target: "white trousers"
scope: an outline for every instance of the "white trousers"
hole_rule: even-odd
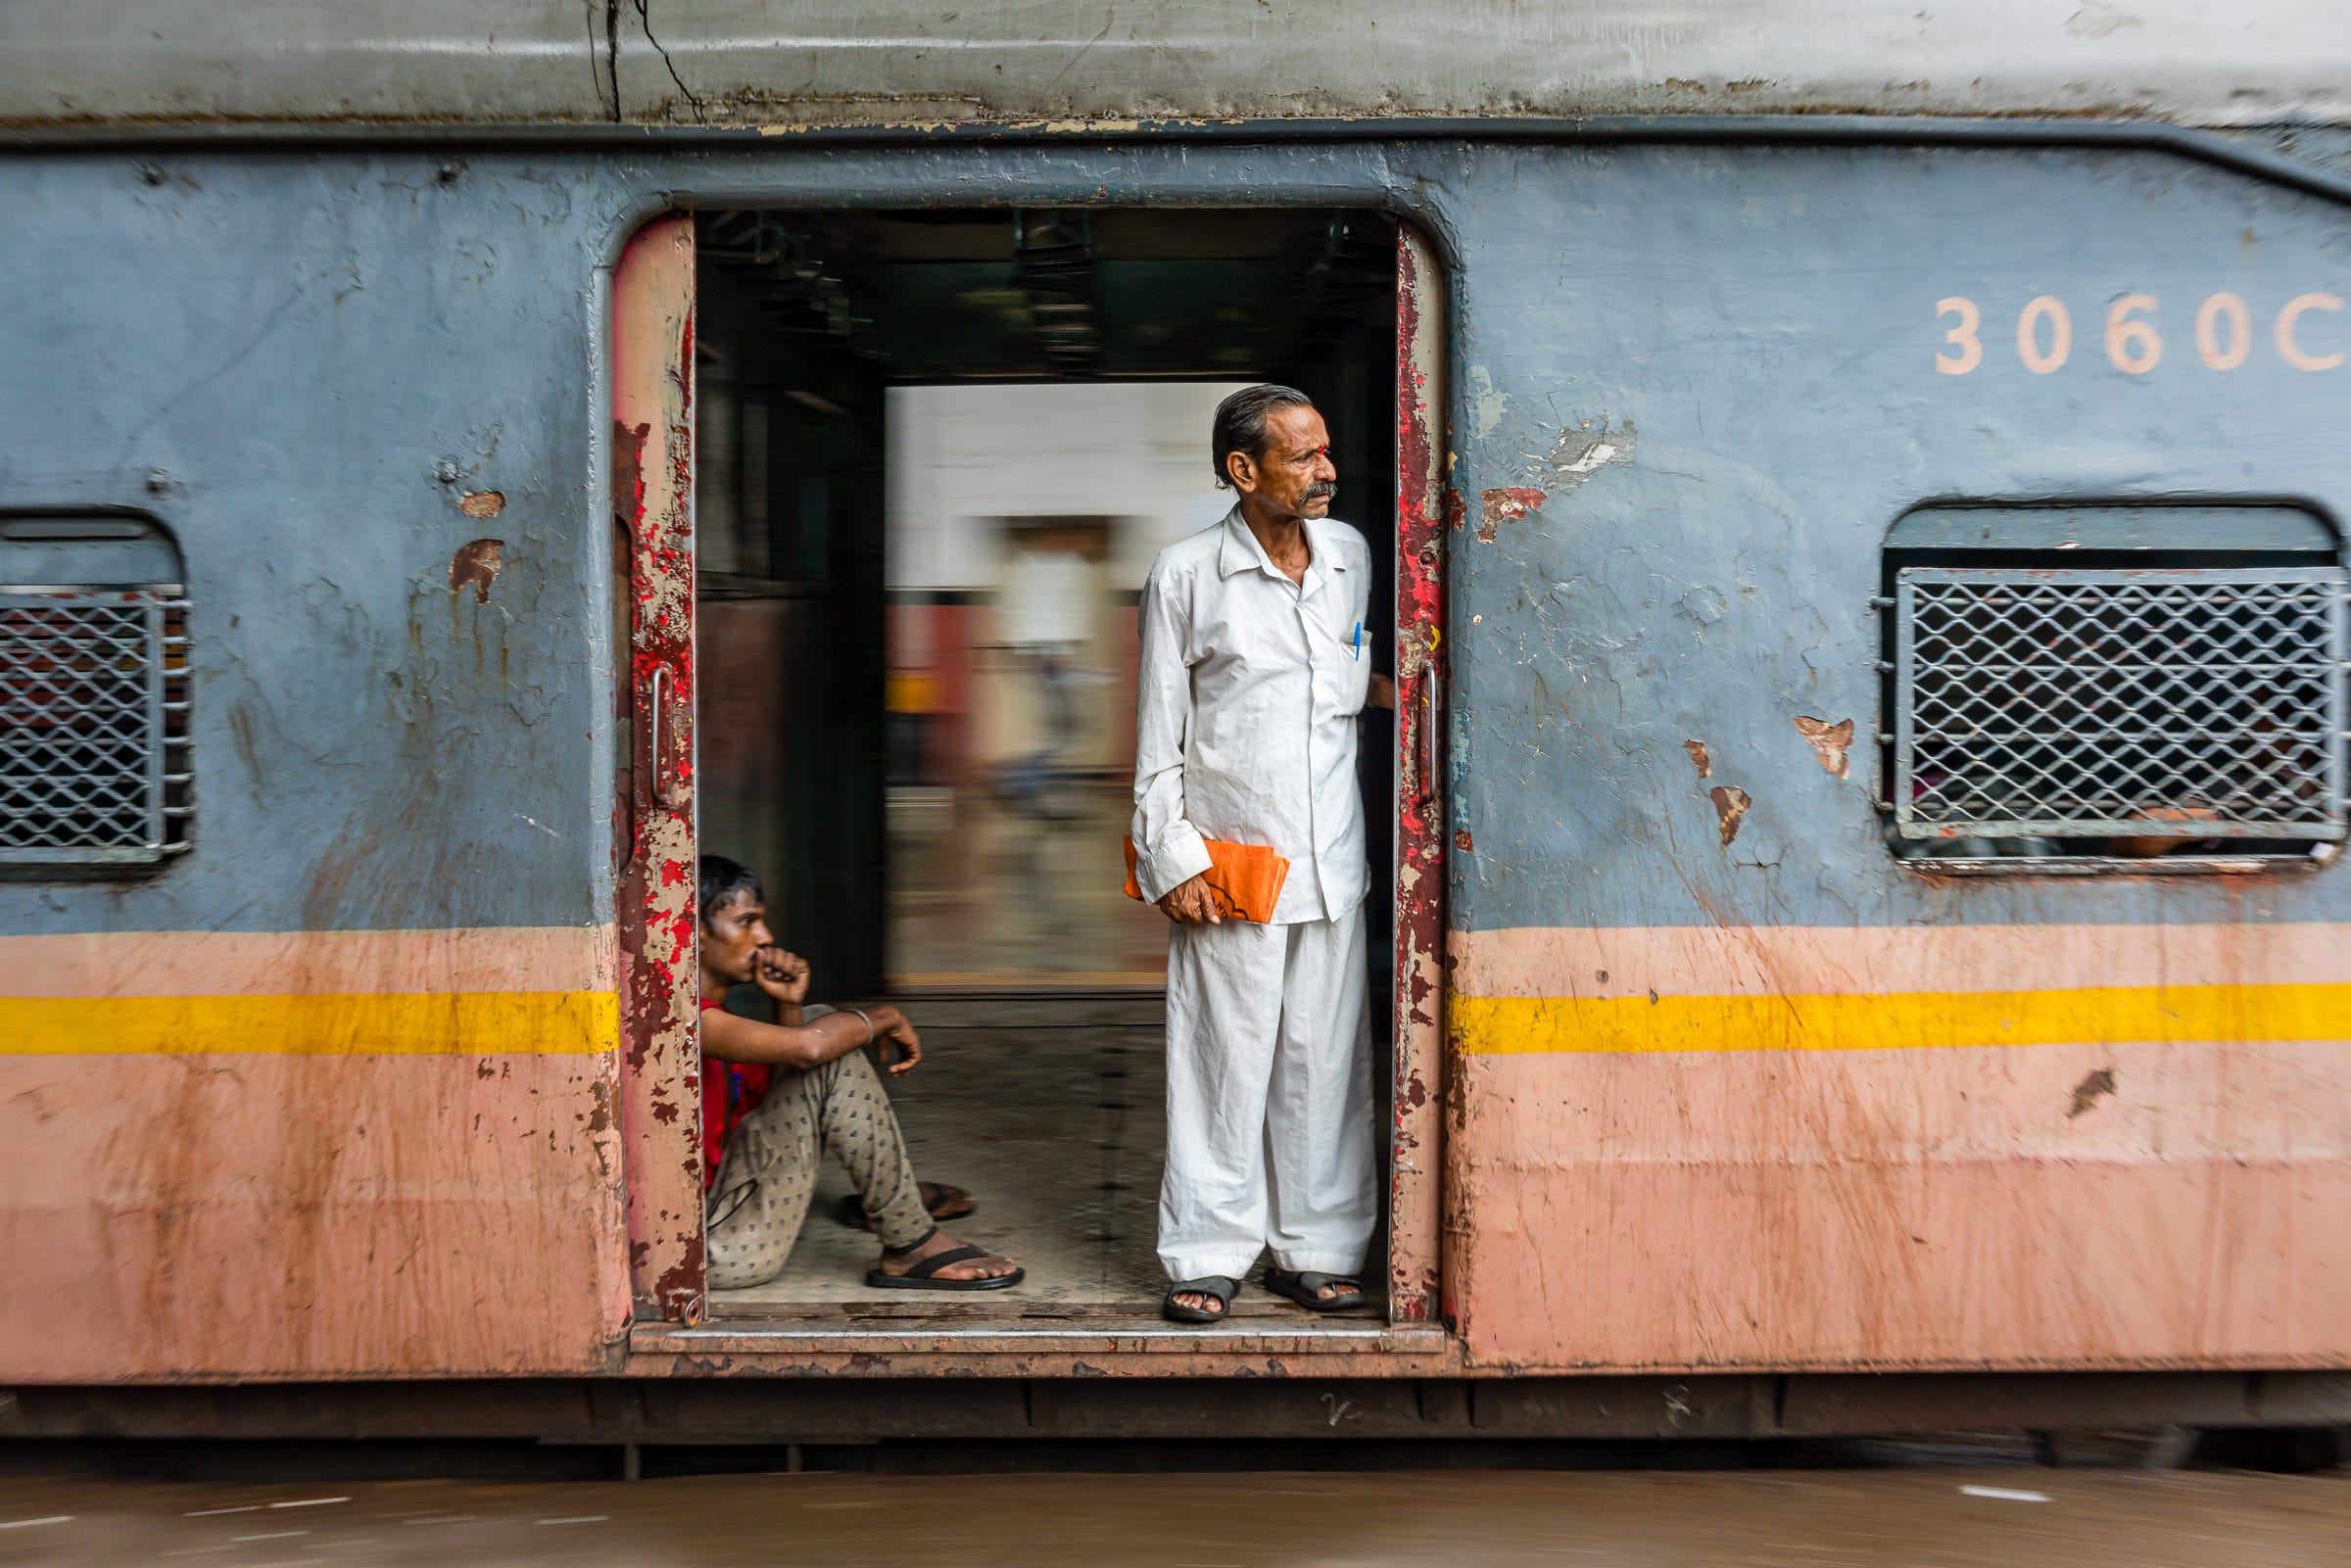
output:
[[[1376,1213],[1363,915],[1361,904],[1336,920],[1268,926],[1236,922],[1208,927],[1171,927],[1168,979],[1168,1140],[1160,1205],[1159,1255],[1171,1280],[1244,1275],[1269,1244],[1283,1268],[1350,1275],[1363,1267]]]

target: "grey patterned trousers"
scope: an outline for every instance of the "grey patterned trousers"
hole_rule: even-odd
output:
[[[808,1071],[775,1069],[764,1103],[734,1129],[722,1152],[719,1173],[706,1201],[706,1280],[711,1289],[735,1289],[764,1283],[782,1274],[798,1235],[816,1184],[821,1155],[829,1152],[846,1171],[887,1246],[903,1247],[919,1241],[932,1227],[888,1094],[866,1052],[860,1049]]]

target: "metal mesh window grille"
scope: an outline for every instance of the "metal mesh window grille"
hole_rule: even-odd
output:
[[[2345,835],[2345,573],[2338,567],[2104,571],[1905,567],[1896,576],[1893,809],[1899,832],[1911,838],[2036,835],[2344,839]]]
[[[62,865],[153,862],[187,846],[191,807],[188,754],[186,606],[173,590],[78,587],[0,589],[0,864]]]

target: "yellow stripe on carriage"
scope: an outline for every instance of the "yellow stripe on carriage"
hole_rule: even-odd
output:
[[[0,1055],[231,1054],[393,1055],[595,1054],[616,1049],[619,998],[609,991],[551,991],[0,999]]]
[[[1502,1054],[1863,1050],[2155,1042],[2238,1042],[2351,1039],[2351,984],[2317,984],[2107,987],[2020,991],[1580,998],[1453,996],[1448,1001],[1448,1030],[1464,1055]]]

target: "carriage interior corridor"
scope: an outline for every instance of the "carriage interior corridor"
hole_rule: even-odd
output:
[[[1238,385],[1270,379],[1302,387],[1327,414],[1341,481],[1335,509],[1372,544],[1375,605],[1394,605],[1395,225],[1354,211],[1032,210],[700,214],[696,346],[698,832],[701,846],[760,871],[777,940],[810,961],[816,1002],[886,996],[905,1008],[926,1044],[921,1069],[888,1085],[920,1176],[971,1190],[980,1207],[947,1226],[959,1238],[1019,1259],[1028,1278],[1013,1290],[971,1297],[872,1289],[874,1241],[835,1216],[851,1188],[832,1164],[781,1280],[710,1297],[714,1318],[1153,1318],[1163,1280],[1154,1250],[1163,1127],[1164,917],[1121,893],[1132,757],[1137,593],[1159,549],[1222,519],[1232,499],[1214,488],[1207,440],[1216,403]],[[1374,1062],[1386,1061],[1393,730],[1381,712],[1364,721],[1361,764],[1374,885],[1367,913]],[[1252,1287],[1235,1300],[1236,1315],[1308,1316]],[[729,1006],[764,1019],[764,999],[742,986]],[[1383,628],[1375,667],[1392,667]]]

